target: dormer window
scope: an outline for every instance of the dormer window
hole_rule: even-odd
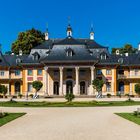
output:
[[[39,61],[40,55],[39,56],[38,52],[33,53],[35,54],[31,54],[33,55],[33,59],[37,61],[38,59]]]
[[[46,52],[47,57],[50,53],[50,50],[49,50],[47,51]]]
[[[107,58],[107,54],[103,52],[103,53],[100,54],[100,59],[102,60],[106,60]]]
[[[123,58],[119,58],[118,61],[118,63],[123,64]]]
[[[21,59],[19,58],[16,59],[16,64],[17,64],[21,63]]]
[[[68,56],[72,57],[74,55],[74,51],[70,48],[66,49],[66,56]]]

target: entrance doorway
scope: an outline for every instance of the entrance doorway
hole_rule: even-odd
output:
[[[54,89],[54,95],[59,95],[59,82],[54,82],[54,86],[53,91]]]
[[[73,93],[73,82],[70,80],[66,82],[66,93]]]
[[[81,82],[80,83],[80,94],[82,95],[86,94],[86,85],[84,81],[83,81]]]
[[[20,82],[16,82],[15,85],[15,93],[20,93]]]

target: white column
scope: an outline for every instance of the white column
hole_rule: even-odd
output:
[[[134,94],[132,92],[132,83],[130,83],[130,95]]]
[[[95,72],[94,74],[95,67],[93,65],[91,68],[90,66],[91,74],[91,80],[90,91],[90,95],[93,95],[94,94],[94,90],[92,84],[92,82],[95,78]]]
[[[79,95],[79,67],[75,67],[76,77],[76,95]]]
[[[60,95],[63,95],[63,67],[59,67],[60,73]]]
[[[112,93],[114,96],[114,77],[115,73],[114,72],[114,68],[112,71],[112,80],[111,85]]]
[[[45,95],[48,95],[48,86],[49,88],[48,83],[48,67],[44,67],[45,73],[44,83],[45,83],[44,87],[45,91]]]

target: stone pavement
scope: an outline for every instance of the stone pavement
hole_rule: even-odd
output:
[[[124,107],[81,107],[73,108],[75,107],[53,108],[20,108],[4,107],[0,107],[0,111],[1,110],[8,112],[26,112],[26,115],[7,124],[1,127],[0,128],[0,140],[140,140],[140,126],[134,123],[124,119],[114,114],[116,112],[131,112],[135,110],[140,106],[134,106],[128,107]]]

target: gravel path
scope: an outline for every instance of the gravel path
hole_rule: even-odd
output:
[[[140,140],[140,126],[124,119],[114,114],[116,112],[130,112],[136,110],[138,106],[133,106],[129,107],[93,107],[85,108],[87,107],[80,108],[82,107],[72,108],[12,108],[0,107],[0,110],[11,112],[27,112],[27,115],[24,116],[1,127],[0,128],[0,140],[132,140],[132,139],[136,140]]]

